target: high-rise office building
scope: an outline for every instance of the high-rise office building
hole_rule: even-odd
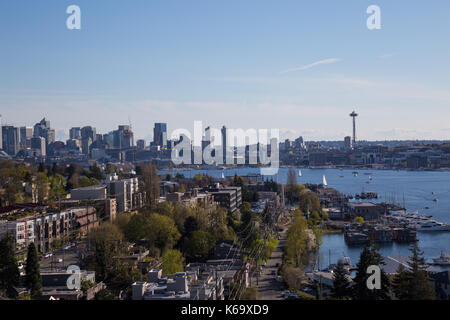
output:
[[[114,148],[120,148],[118,149],[129,148],[133,146],[134,146],[134,135],[129,125],[120,125],[117,130],[113,131]]]
[[[26,149],[31,147],[31,139],[33,136],[33,128],[28,126],[22,126],[24,127],[20,127],[20,148],[22,149]]]
[[[8,126],[3,126],[2,129],[2,138],[3,150],[8,154],[12,156],[14,156],[19,152],[20,148],[20,130],[18,127]]]
[[[227,129],[224,125],[221,130],[222,138],[222,144],[223,160],[223,164],[226,164],[226,160],[227,146]]]
[[[165,123],[155,123],[154,129],[154,133],[153,142],[154,146],[158,146],[164,149],[167,145],[167,124]]]
[[[351,149],[352,149],[352,138],[350,136],[346,136],[344,139],[344,149],[348,150]]]
[[[54,142],[55,142],[55,130],[50,128],[50,121],[49,121],[44,118],[38,123],[36,125],[35,123],[33,135],[35,137],[42,137],[46,140],[46,144],[47,146]]]
[[[31,149],[36,153],[43,157],[47,156],[46,155],[46,142],[44,138],[42,137],[34,137],[30,139],[31,141]]]
[[[84,126],[86,127],[81,128],[81,138],[84,139],[90,138],[92,143],[93,142],[96,141],[96,128],[94,127],[88,126]]]
[[[72,127],[69,132],[70,139],[81,139],[81,128],[79,127]]]
[[[138,139],[136,145],[137,145],[137,149],[142,150],[146,149],[145,148],[145,140],[141,139]]]

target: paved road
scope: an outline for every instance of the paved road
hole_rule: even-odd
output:
[[[61,270],[63,266],[63,263],[58,261],[63,258],[63,249],[53,251],[52,257],[45,258],[43,257],[40,261],[40,265],[41,271],[56,271],[56,269]],[[65,269],[70,265],[79,263],[77,248],[73,247],[64,251],[64,265]]]
[[[282,300],[281,292],[286,289],[284,283],[276,280],[278,267],[276,265],[281,265],[282,261],[282,248],[286,241],[283,237],[279,242],[276,248],[273,252],[270,259],[265,267],[263,267],[263,272],[259,279],[259,283],[257,286],[260,300]],[[256,279],[251,281],[255,281],[256,284]]]

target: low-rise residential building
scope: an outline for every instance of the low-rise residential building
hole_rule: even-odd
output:
[[[91,229],[97,227],[99,223],[97,219],[96,210],[92,207],[81,207],[68,209],[64,211],[38,214],[19,218],[16,220],[0,220],[0,238],[9,235],[13,238],[18,250],[26,248],[30,242],[35,242],[38,252],[46,252],[52,249],[53,245],[53,240],[62,236],[66,236],[78,232],[85,233]]]
[[[103,200],[107,198],[107,189],[105,185],[95,185],[94,186],[72,189],[70,192],[72,201],[73,200]]]
[[[218,183],[201,189],[202,192],[208,193],[214,195],[214,202],[218,203],[221,206],[227,209],[232,212],[236,211],[242,203],[242,194],[241,187],[223,186]]]
[[[163,277],[161,269],[152,269],[148,274],[148,282],[136,282],[132,284],[132,300],[212,300],[223,299],[223,282],[221,278],[211,274],[200,273],[199,270],[192,270],[188,272],[181,272]]]

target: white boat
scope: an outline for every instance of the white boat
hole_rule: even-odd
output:
[[[441,265],[450,266],[450,254],[446,253],[445,254],[442,250],[441,255],[439,258],[432,258],[432,261],[433,259],[435,265]]]
[[[301,169],[299,169],[298,176],[301,177],[302,175]]]
[[[327,184],[327,181],[325,175],[323,175],[323,186],[325,187],[329,186]]]
[[[222,170],[221,179],[225,180],[223,179],[225,179],[224,173]]]
[[[450,225],[440,222],[433,220],[430,220],[426,221],[416,221],[408,226],[420,232],[441,231],[450,231]]]

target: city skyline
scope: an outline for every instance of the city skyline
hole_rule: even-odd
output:
[[[152,139],[152,123],[167,122],[170,131],[179,128],[190,129],[196,119],[215,127],[225,124],[231,128],[279,128],[282,139],[302,136],[307,140],[340,140],[353,134],[348,113],[354,109],[359,113],[357,127],[359,140],[448,139],[450,128],[444,120],[450,116],[450,100],[447,57],[450,52],[450,45],[444,41],[450,33],[445,9],[450,6],[447,2],[437,1],[434,6],[403,1],[376,1],[382,12],[382,30],[367,30],[366,25],[366,9],[373,1],[304,4],[288,0],[282,7],[272,2],[224,3],[210,3],[203,1],[192,4],[166,2],[149,4],[145,1],[134,1],[133,6],[125,7],[105,1],[78,1],[83,17],[82,30],[70,31],[65,26],[67,3],[14,1],[0,4],[0,35],[8,44],[0,54],[0,105],[3,121],[16,126],[31,125],[45,116],[51,120],[58,138],[67,137],[70,127],[90,124],[103,133],[131,120],[136,138]],[[420,26],[415,21],[425,21]]]

